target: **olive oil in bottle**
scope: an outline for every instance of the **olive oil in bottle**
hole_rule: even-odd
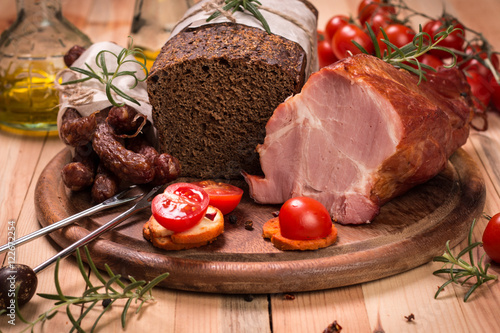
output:
[[[88,47],[91,43],[87,37],[62,16],[61,9],[61,0],[17,0],[17,19],[11,27],[0,35],[0,126],[3,130],[44,131],[52,132],[57,130],[56,125],[59,99],[54,84],[56,74],[65,67],[63,56],[72,46],[77,45]]]

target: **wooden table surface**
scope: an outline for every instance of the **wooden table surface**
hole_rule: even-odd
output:
[[[500,327],[500,285],[497,281],[481,286],[465,304],[462,300],[467,288],[450,284],[436,300],[434,294],[445,278],[431,274],[442,265],[431,262],[408,272],[368,283],[330,290],[285,295],[281,294],[254,295],[252,300],[240,295],[217,295],[161,289],[154,289],[156,302],[147,306],[138,314],[131,312],[125,331],[202,332],[322,332],[332,321],[337,321],[346,332],[497,332]],[[35,137],[0,132],[0,243],[6,243],[9,219],[17,221],[16,232],[18,238],[39,228],[34,209],[34,190],[40,173],[51,159],[64,148],[58,137],[46,135]],[[133,0],[98,1],[94,0],[62,1],[65,16],[95,41],[111,40],[125,46],[133,12]],[[498,18],[500,2],[496,0],[477,0],[473,3],[465,0],[406,0],[411,7],[432,16],[438,16],[444,8],[457,17],[467,26],[482,33],[500,51],[500,22]],[[494,113],[489,113],[489,129],[485,132],[472,131],[464,149],[477,163],[484,177],[487,193],[485,212],[492,215],[500,210],[500,174],[497,170],[500,163],[500,117]],[[34,267],[60,250],[47,236],[15,249],[16,261]],[[344,0],[311,0],[319,10],[319,27],[323,27],[329,17],[335,14],[355,14],[358,1]],[[77,295],[83,292],[85,286],[73,257],[61,261],[60,277],[64,293]],[[120,316],[124,303],[118,303],[102,318],[97,332],[121,332]],[[29,320],[52,307],[52,302],[36,296],[21,310]],[[0,32],[12,23],[16,13],[14,0],[2,0],[0,7]],[[70,331],[71,325],[63,311],[35,331]],[[38,292],[54,293],[53,275],[54,266],[39,274]],[[25,326],[18,318],[14,326],[8,323],[5,316],[0,321],[0,330],[6,332],[18,332]],[[474,231],[474,240],[480,240],[487,221],[481,217]],[[93,310],[84,324],[88,330],[99,313]],[[490,272],[500,275],[500,265],[494,263]],[[478,259],[484,252],[480,249],[474,253]],[[410,322],[404,318],[414,314],[415,319]],[[5,265],[6,259],[3,253],[0,261]],[[464,248],[464,241],[454,251]]]

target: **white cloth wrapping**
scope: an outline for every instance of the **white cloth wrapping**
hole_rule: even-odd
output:
[[[258,9],[267,22],[270,27],[271,33],[281,36],[291,41],[298,43],[304,50],[307,56],[307,65],[306,78],[311,74],[319,69],[316,51],[317,37],[317,17],[303,1],[299,0],[260,0],[262,6]],[[187,27],[192,28],[215,23],[229,22],[231,21],[223,15],[219,15],[216,19],[206,23],[207,18],[214,12],[207,12],[201,7],[206,3],[213,0],[204,0],[190,8],[172,31],[171,38]],[[236,23],[257,28],[264,30],[261,22],[248,12],[235,11],[232,15]]]
[[[60,129],[62,117],[67,108],[74,108],[84,117],[89,115],[96,111],[104,109],[112,105],[106,96],[105,85],[95,79],[91,79],[80,84],[82,91],[91,91],[93,94],[90,99],[84,103],[76,102],[72,102],[70,97],[65,90],[65,86],[61,86],[59,97],[60,102],[57,123]],[[141,113],[147,116],[148,120],[153,124],[151,108],[148,97],[146,83],[145,81],[139,82],[135,88],[131,89],[135,82],[133,77],[129,76],[119,76],[113,80],[113,84],[128,95],[139,101],[140,105],[134,103],[114,94],[113,97],[117,103],[124,103],[131,106]],[[71,67],[78,67],[84,69],[88,69],[85,64],[88,64],[95,72],[99,73],[103,70],[96,65],[96,56],[100,51],[107,50],[112,52],[117,55],[124,49],[120,46],[110,42],[100,42],[92,45],[73,63]],[[141,79],[145,77],[145,73],[139,64],[132,62],[128,62],[120,66],[120,71],[137,71],[136,76]],[[106,52],[105,55],[108,72],[116,71],[117,65],[116,57]],[[61,73],[62,82],[66,82],[81,78],[81,74],[71,71],[64,71]],[[134,56],[130,56],[126,59],[135,60]]]

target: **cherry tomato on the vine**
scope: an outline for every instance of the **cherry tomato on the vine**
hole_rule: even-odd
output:
[[[477,72],[489,80],[492,76],[490,68],[489,68],[484,65],[477,59],[474,58],[469,60],[459,67],[465,70],[472,70]],[[480,58],[484,60],[488,59],[488,53],[482,49],[480,45],[472,44],[466,47],[465,52],[468,55],[475,55]],[[498,57],[496,53],[492,53],[490,57],[491,64],[497,72],[500,66],[500,62]]]
[[[281,208],[279,214],[279,222],[281,234],[288,239],[299,240],[307,240],[318,239],[326,237],[331,233],[332,227],[332,222],[329,214],[326,208],[321,203],[314,199],[307,197],[296,197],[286,201]]]
[[[366,22],[376,13],[383,11],[390,13],[395,13],[395,8],[392,6],[384,4],[384,1],[378,0],[363,0],[359,3],[358,10],[358,19],[362,27],[364,27]]]
[[[451,25],[453,25],[453,28],[457,28],[461,29],[454,32],[450,34],[437,45],[439,46],[452,49],[462,51],[463,46],[465,39],[465,33],[464,26],[456,18],[448,16],[444,16],[438,19],[428,21],[423,27],[422,31],[429,34],[435,42],[434,36],[440,32],[444,31]],[[451,57],[450,53],[440,50],[431,50],[430,53],[442,58],[449,58]]]
[[[362,52],[356,45],[352,43],[352,39],[360,45],[369,53],[373,53],[373,45],[371,40],[367,33],[356,25],[354,24],[347,24],[338,30],[335,34],[332,40],[332,49],[334,54],[338,59],[342,59],[346,57],[350,56],[350,54],[358,54]]]
[[[419,60],[421,63],[432,67],[436,69],[439,67],[443,66],[444,64],[443,60],[437,57],[427,53],[423,55],[422,55]]]
[[[483,248],[488,256],[495,262],[500,263],[500,214],[496,214],[490,219],[484,231],[482,236]]]
[[[198,224],[206,213],[209,203],[209,196],[201,187],[187,183],[176,183],[167,187],[163,193],[157,195],[152,201],[151,207],[152,213],[156,221],[164,227],[175,232],[181,232],[189,229]]]
[[[418,58],[418,61],[422,64],[424,64],[436,69],[444,65],[444,63],[442,59],[432,55],[428,53],[424,54]],[[416,65],[411,64],[410,66],[415,67],[413,68],[418,68],[418,66]]]
[[[342,27],[348,24],[350,20],[348,16],[344,15],[335,15],[329,19],[325,27],[325,31],[324,31],[326,39],[330,43],[335,33]]]
[[[493,76],[492,78],[491,76],[490,82],[490,86],[492,90],[491,101],[492,106],[496,109],[496,111],[500,112],[500,85]]]
[[[401,24],[390,24],[384,28],[388,40],[393,44],[399,48],[407,44],[412,42],[415,35],[416,35],[415,31],[411,28]],[[387,45],[380,40],[386,38],[380,30],[377,37],[381,54],[387,49]]]
[[[379,34],[380,28],[384,28],[384,29],[389,25],[393,23],[390,13],[384,10],[378,10],[366,21],[370,26],[375,35]]]
[[[227,214],[231,212],[237,207],[241,200],[243,194],[243,190],[233,185],[225,183],[220,182],[216,182],[212,180],[203,181],[192,183],[202,188],[208,194],[209,198],[209,204],[217,208],[221,211],[223,215]]]
[[[336,56],[334,54],[329,40],[327,40],[325,35],[322,31],[318,31],[318,42],[317,46],[318,60],[320,68],[324,67],[337,61],[338,60]]]
[[[481,75],[477,72],[473,71],[467,71],[466,74],[467,81],[471,88],[472,95],[474,96],[473,101],[477,108],[481,110],[485,110],[488,105],[489,105],[491,98],[493,90],[488,80]]]

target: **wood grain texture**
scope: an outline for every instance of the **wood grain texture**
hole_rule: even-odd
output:
[[[484,183],[474,163],[464,151],[459,150],[453,156],[447,169],[433,179],[385,205],[380,214],[372,223],[360,226],[346,226],[337,224],[339,239],[336,245],[317,251],[279,251],[270,242],[262,240],[261,227],[279,207],[255,204],[247,195],[233,214],[237,216],[239,222],[234,225],[226,221],[226,231],[216,241],[205,247],[184,251],[164,251],[155,248],[142,238],[142,226],[151,214],[145,211],[133,217],[90,246],[93,257],[99,266],[107,262],[115,271],[125,275],[129,274],[142,279],[150,279],[166,271],[172,274],[163,286],[175,289],[219,293],[272,293],[305,291],[326,289],[370,281],[402,272],[428,262],[435,256],[441,254],[445,242],[450,239],[452,247],[464,239],[473,218],[481,214],[485,198]],[[73,193],[66,189],[60,178],[60,169],[70,158],[69,150],[62,150],[48,165],[40,177],[37,185],[35,205],[38,219],[43,227],[91,206],[88,192]],[[110,219],[125,207],[94,217],[84,219],[78,224],[50,234],[57,244],[64,248]],[[247,221],[253,221],[254,230],[246,230],[243,224]],[[410,255],[414,258],[411,262],[405,259]]]

